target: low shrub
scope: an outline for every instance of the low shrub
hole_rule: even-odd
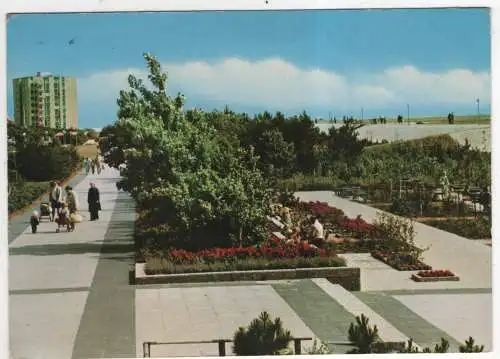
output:
[[[233,350],[236,355],[241,356],[281,355],[286,354],[290,342],[293,338],[289,330],[284,329],[283,324],[279,317],[273,321],[269,314],[264,311],[259,317],[253,320],[247,328],[241,327],[235,332],[233,342],[234,340]]]
[[[369,354],[374,352],[374,348],[375,344],[381,341],[378,333],[378,329],[376,325],[372,327],[368,324],[370,320],[363,314],[360,316],[356,316],[356,323],[351,323],[348,332],[348,340],[355,348],[347,352],[347,354]]]
[[[48,191],[49,187],[49,182],[33,182],[19,181],[17,182],[13,182],[10,187],[10,192],[8,196],[8,213],[10,214],[25,207],[29,205]]]
[[[298,174],[288,179],[280,180],[278,183],[278,187],[281,189],[291,191],[311,191],[330,190],[334,190],[346,183],[337,178],[330,176],[315,176],[311,175],[309,176]]]
[[[345,260],[340,257],[321,257],[299,258],[271,259],[259,258],[249,258],[238,260],[233,260],[183,264],[177,264],[165,258],[157,257],[153,257],[146,260],[145,271],[147,275],[164,274],[198,273],[211,272],[234,271],[261,270],[291,269],[302,268],[339,267],[345,266]]]
[[[491,233],[491,224],[487,218],[478,218],[476,219],[456,219],[434,220],[430,220],[422,221],[422,223],[433,227],[453,233],[466,238],[473,239],[487,239],[492,238]]]

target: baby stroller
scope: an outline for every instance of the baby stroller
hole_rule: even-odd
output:
[[[44,217],[48,217],[49,221],[52,221],[51,205],[48,203],[45,202],[40,204],[39,218],[40,220]]]

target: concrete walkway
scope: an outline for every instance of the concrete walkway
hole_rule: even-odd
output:
[[[109,228],[112,215],[116,209],[118,192],[115,183],[119,176],[117,170],[107,169],[98,176],[89,175],[75,187],[84,219],[83,223],[77,224],[76,231],[56,233],[56,223],[45,221],[40,224],[37,234],[32,234],[27,222],[24,231],[17,237],[10,238],[9,253],[9,270],[10,342],[12,357],[17,358],[57,358],[88,357],[88,353],[97,343],[84,342],[79,347],[77,338],[83,335],[81,326],[88,310],[89,303],[99,285],[96,281],[97,271],[103,259],[103,251],[110,254],[109,246],[103,245]],[[90,181],[95,182],[100,191],[103,211],[100,212],[100,220],[90,223],[87,209],[86,196]],[[115,289],[112,278],[108,278],[108,287]],[[123,246],[116,251],[122,256],[125,252]],[[100,317],[105,327],[105,317]],[[126,263],[124,275],[127,278]],[[89,349],[80,350],[82,346]],[[102,352],[95,356],[102,356]]]
[[[454,282],[415,283],[409,277],[412,272],[399,272],[365,254],[349,254],[345,256],[349,264],[362,268],[362,290],[379,291],[402,289],[419,289],[472,288],[492,288],[492,248],[481,243],[432,227],[416,222],[415,227],[416,232],[415,243],[422,248],[429,248],[423,255],[424,262],[430,265],[435,269],[449,269],[460,277],[460,282]],[[317,191],[313,192],[299,192],[295,194],[303,201],[319,201],[326,202],[330,205],[342,209],[348,217],[356,217],[359,213],[367,222],[372,222],[380,210],[341,198],[328,191]]]
[[[19,236],[10,238],[9,276],[10,298],[10,343],[13,358],[128,358],[142,356],[142,342],[152,340],[164,341],[207,340],[224,337],[230,339],[239,325],[245,325],[265,309],[274,317],[279,316],[294,335],[312,337],[331,344],[329,348],[340,355],[350,348],[346,344],[348,327],[359,313],[367,313],[371,321],[379,326],[383,337],[392,341],[412,337],[421,346],[435,345],[441,337],[449,338],[454,351],[469,333],[491,349],[491,293],[486,289],[463,289],[468,288],[491,288],[490,247],[437,230],[418,227],[417,244],[433,243],[423,259],[434,267],[451,269],[464,278],[454,290],[455,282],[435,283],[414,283],[407,272],[399,272],[365,254],[346,255],[349,264],[362,267],[362,292],[350,293],[321,279],[288,281],[246,282],[135,286],[129,284],[129,270],[133,262],[133,234],[135,211],[133,200],[125,193],[117,191],[115,183],[119,178],[118,171],[107,169],[102,175],[85,177],[75,188],[87,219],[71,233],[55,233],[55,223],[42,222],[36,235],[32,234],[27,222]],[[343,209],[350,217],[361,213],[366,220],[374,219],[375,209],[335,197],[328,192],[300,194],[307,200],[321,200]],[[217,353],[217,345],[202,345],[153,346],[151,356],[212,355]],[[100,188],[103,209],[98,222],[89,222],[86,210],[86,194],[91,180]],[[303,349],[310,346],[312,342],[303,342]],[[469,272],[465,266],[477,266]]]

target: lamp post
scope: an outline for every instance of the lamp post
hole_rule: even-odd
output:
[[[479,98],[476,99],[477,108],[477,112],[476,125],[479,121],[480,113],[480,102]]]
[[[407,122],[409,126],[410,123],[410,106],[411,105],[407,104]]]
[[[364,119],[364,108],[361,108],[361,121],[365,120]]]

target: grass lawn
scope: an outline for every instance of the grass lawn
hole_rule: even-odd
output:
[[[480,115],[479,117],[472,115],[469,116],[455,116],[454,124],[470,124],[489,125],[491,122],[491,115]],[[431,125],[436,124],[448,124],[447,116],[443,116],[441,117],[432,117],[410,118],[410,123],[422,122],[423,124],[427,124]],[[397,119],[388,119],[388,123],[397,123]]]

